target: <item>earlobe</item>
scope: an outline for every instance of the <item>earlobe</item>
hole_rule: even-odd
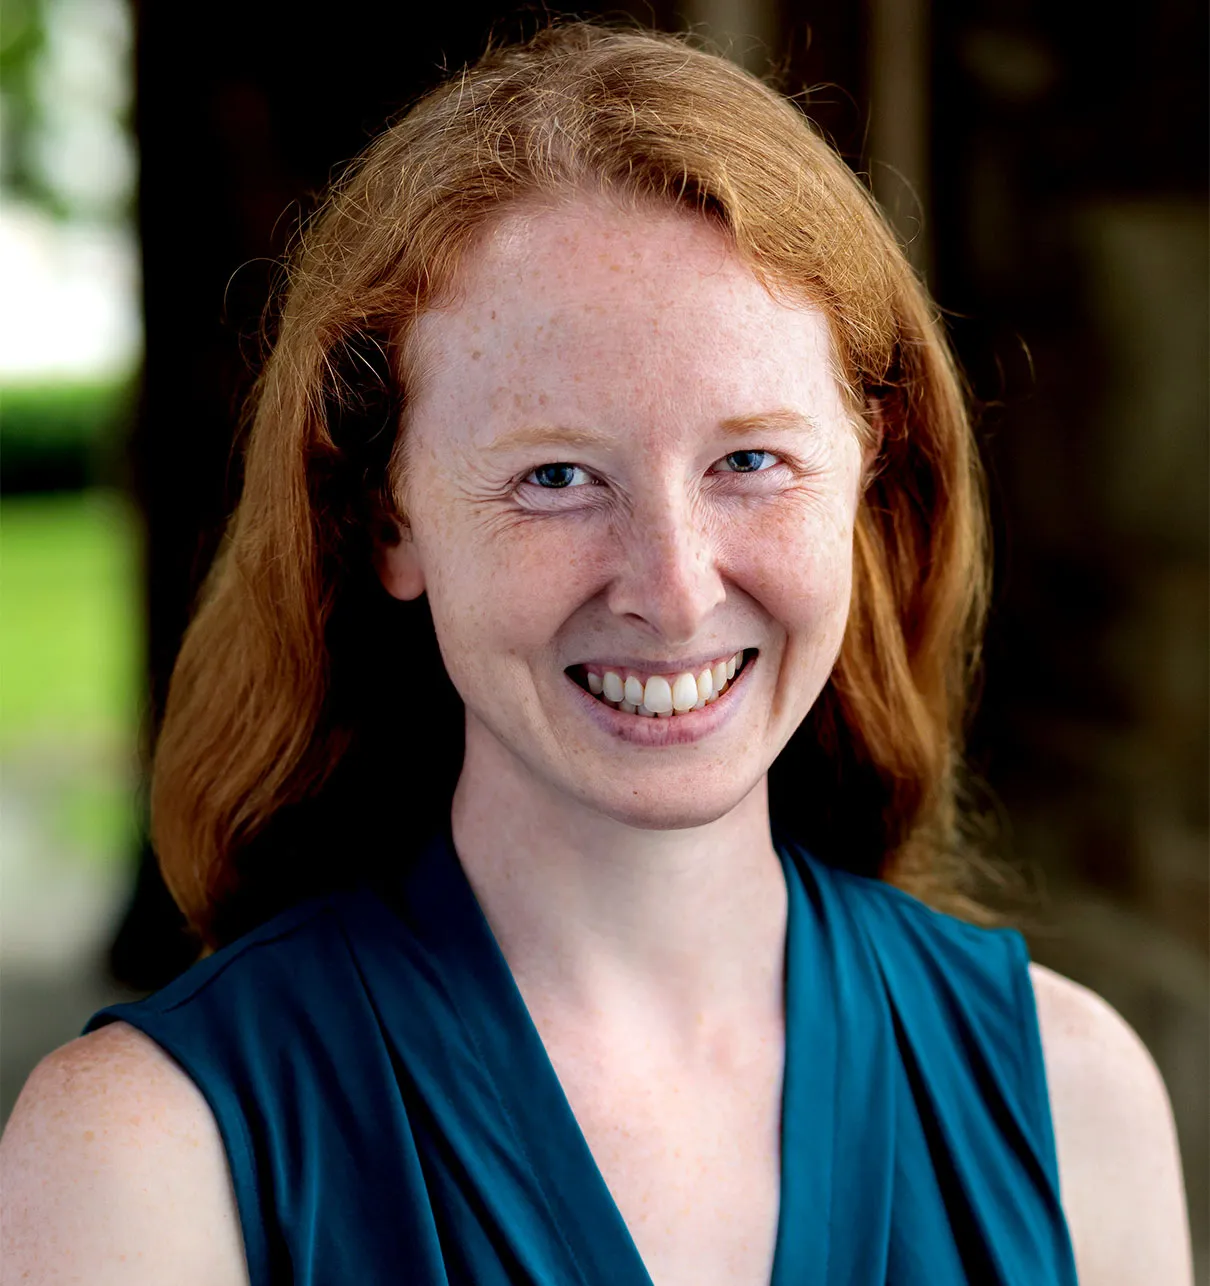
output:
[[[376,571],[384,588],[392,597],[404,601],[410,601],[420,597],[425,590],[425,581],[418,550],[409,527],[394,526],[395,543],[381,539],[375,540],[373,557]]]

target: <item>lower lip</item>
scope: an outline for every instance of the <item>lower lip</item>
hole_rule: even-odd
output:
[[[588,714],[603,730],[616,737],[634,744],[653,748],[691,744],[709,736],[726,723],[735,709],[749,677],[759,658],[759,654],[750,659],[743,669],[734,676],[723,695],[701,709],[666,717],[629,714],[613,708],[565,676],[573,692],[583,703]]]

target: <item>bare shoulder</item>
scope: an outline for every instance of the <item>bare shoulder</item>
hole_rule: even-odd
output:
[[[1030,964],[1057,1146],[1062,1200],[1072,1236],[1081,1286],[1149,1286],[1161,1282],[1182,1286],[1192,1285],[1190,1237],[1180,1157],[1171,1106],[1161,1073],[1135,1030],[1097,993],[1041,965]]]
[[[97,1285],[147,1286],[170,1281],[186,1286],[246,1286],[248,1279],[239,1220],[221,1136],[204,1097],[183,1070],[154,1042],[125,1023],[114,1023],[60,1047],[40,1062],[23,1087],[0,1143],[0,1283],[37,1282],[41,1286],[86,1280]]]

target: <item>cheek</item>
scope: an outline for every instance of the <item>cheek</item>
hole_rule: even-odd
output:
[[[591,542],[578,537],[573,524],[551,522],[479,523],[462,507],[463,519],[440,518],[425,532],[425,561],[428,595],[436,629],[450,673],[455,682],[514,663],[524,669],[523,658],[550,643],[560,626],[592,590],[593,564],[598,561]],[[457,512],[460,507],[451,504],[445,513]]]
[[[841,507],[808,500],[774,509],[745,524],[742,531],[732,533],[728,543],[728,556],[740,584],[790,635],[793,646],[795,631],[806,630],[821,646],[831,646],[831,635],[842,632],[847,617],[852,581],[853,539],[852,516]]]

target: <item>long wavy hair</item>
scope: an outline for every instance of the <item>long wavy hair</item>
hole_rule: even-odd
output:
[[[512,203],[591,189],[626,203],[666,202],[714,222],[766,287],[814,302],[829,319],[840,380],[868,437],[880,426],[882,446],[855,524],[853,600],[841,654],[824,691],[770,774],[773,820],[826,861],[892,882],[933,905],[985,924],[999,920],[969,890],[980,859],[964,821],[962,752],[988,597],[989,544],[983,479],[961,382],[933,306],[870,195],[794,103],[752,75],[681,37],[567,22],[549,27],[527,43],[499,48],[425,96],[375,139],[326,196],[288,263],[276,337],[254,393],[241,497],[176,662],[155,757],[151,795],[153,839],[166,883],[199,939],[213,949],[282,907],[375,865],[403,861],[409,844],[446,819],[461,755],[462,707],[441,666],[427,606],[390,600],[372,572],[372,544],[402,513],[409,393],[408,338],[416,316],[447,298],[461,259],[483,227]]]

